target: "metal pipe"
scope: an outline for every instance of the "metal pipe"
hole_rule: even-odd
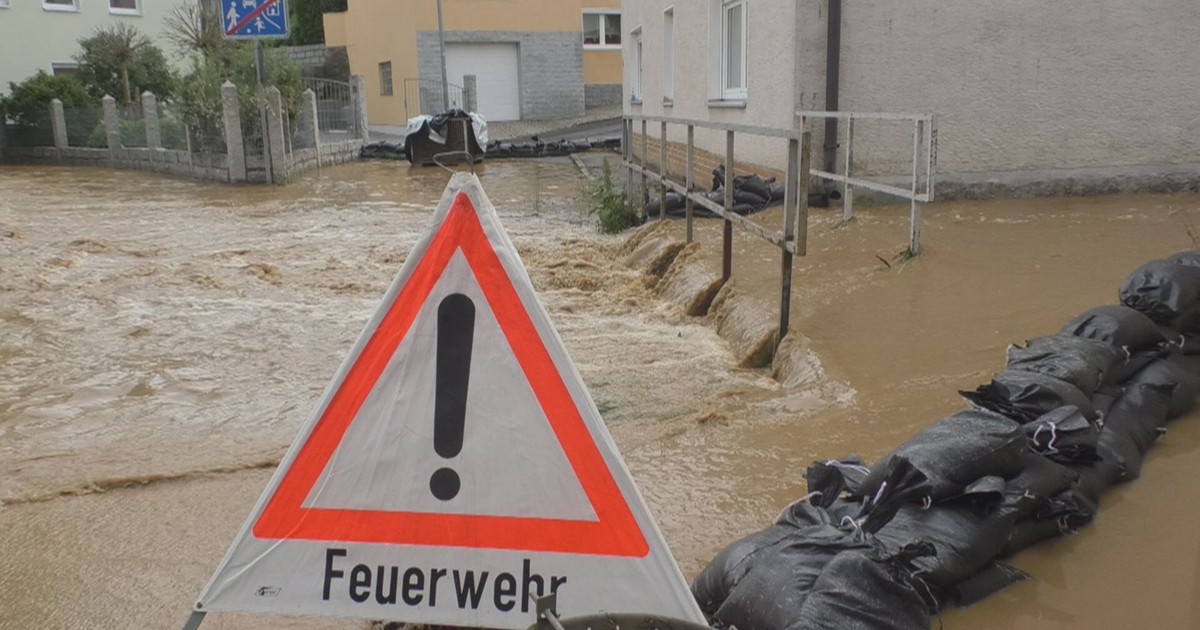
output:
[[[825,111],[837,111],[839,107],[840,65],[842,6],[841,0],[828,0],[827,33],[825,104]],[[836,173],[836,162],[838,123],[837,118],[830,117],[825,119],[824,136],[824,170]]]
[[[436,3],[438,27],[438,35],[440,59],[441,71],[443,112],[449,110],[449,97],[445,50],[444,31],[443,25],[442,0],[437,0]]]

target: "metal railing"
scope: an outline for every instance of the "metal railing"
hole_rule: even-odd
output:
[[[853,218],[853,194],[855,186],[899,197],[910,200],[910,253],[917,254],[920,250],[921,222],[921,204],[934,201],[937,145],[936,117],[932,114],[870,113],[827,111],[798,111],[794,113],[806,131],[813,119],[833,119],[845,120],[844,130],[843,173],[815,169],[811,171],[813,176],[843,184],[843,220],[848,221]],[[913,123],[912,143],[911,186],[907,189],[854,175],[854,129],[856,120],[875,120]]]
[[[414,78],[405,78],[403,82],[405,115],[407,119],[423,114],[436,114],[443,112],[442,99],[442,85],[440,80],[425,80]],[[466,109],[465,91],[463,86],[448,83],[448,101],[450,109]]]
[[[659,220],[666,219],[666,191],[671,190],[683,195],[685,204],[686,240],[691,244],[694,234],[694,205],[698,205],[723,218],[722,281],[727,282],[732,274],[732,230],[734,224],[778,247],[781,252],[781,279],[777,346],[789,329],[793,255],[806,255],[808,232],[808,186],[800,184],[809,180],[811,133],[805,128],[776,128],[657,116],[624,115],[623,120],[622,149],[622,163],[632,179],[633,173],[640,173],[643,199],[648,195],[648,177],[658,178],[659,196]],[[735,137],[737,133],[786,139],[786,160],[783,226],[779,232],[773,232],[734,211]],[[695,146],[695,131],[697,127],[704,129],[724,130],[726,135],[723,203],[719,204],[703,196],[694,186]],[[670,178],[668,172],[668,125],[686,126],[685,181],[681,183]],[[655,174],[649,169],[647,124],[655,121],[660,125],[658,170]],[[634,126],[639,120],[641,129],[640,163],[634,163],[633,139]]]
[[[323,140],[333,140],[354,134],[357,129],[357,109],[354,102],[352,84],[345,82],[314,78],[304,78],[305,88],[312,90],[316,96],[317,108],[317,126]]]

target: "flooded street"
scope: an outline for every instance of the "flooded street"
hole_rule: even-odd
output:
[[[406,163],[364,162],[314,173],[286,187],[232,187],[108,169],[0,167],[0,541],[0,628],[178,628],[282,456],[430,218],[449,175],[438,169],[410,169]],[[569,161],[490,162],[479,176],[684,572],[690,578],[725,544],[768,523],[783,506],[806,492],[802,474],[809,463],[855,452],[872,461],[929,423],[964,406],[955,391],[979,386],[1004,365],[1006,345],[1054,332],[1077,312],[1115,300],[1120,281],[1140,263],[1197,245],[1187,232],[1200,221],[1200,195],[940,203],[925,208],[924,252],[913,262],[894,258],[907,244],[907,207],[861,207],[856,222],[837,228],[840,211],[813,211],[808,257],[797,259],[792,324],[821,362],[809,380],[783,388],[764,370],[743,369],[712,323],[656,296],[652,280],[621,264],[622,237],[600,236],[583,212],[583,178]],[[1035,578],[967,610],[943,614],[948,629],[1200,627],[1200,488],[1200,416],[1181,418],[1148,457],[1141,479],[1106,494],[1097,522],[1074,537],[1035,547],[1012,560]],[[774,316],[779,257],[767,244],[737,234],[733,280]],[[361,628],[361,623],[216,614],[203,628]],[[719,269],[720,223],[706,220],[697,229],[703,264]],[[780,215],[766,212],[755,220],[777,228]],[[682,239],[683,223],[667,228]]]

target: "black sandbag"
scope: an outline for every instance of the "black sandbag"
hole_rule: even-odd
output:
[[[1004,493],[1005,503],[1013,509],[1018,519],[1024,519],[1035,515],[1046,506],[1051,499],[1074,485],[1079,479],[1078,473],[1037,453],[1028,452],[1023,455],[1021,472],[1007,481]]]
[[[767,630],[793,628],[804,600],[829,562],[841,552],[853,549],[869,549],[870,545],[865,538],[853,531],[823,524],[788,537],[780,544],[772,547],[769,553],[761,553],[711,617],[712,624],[720,629],[732,627]]]
[[[774,202],[784,200],[786,189],[786,184],[779,182],[773,182],[769,184],[770,199]]]
[[[706,616],[712,616],[726,600],[731,592],[754,565],[754,558],[765,550],[777,547],[796,532],[795,528],[789,525],[776,525],[751,534],[725,547],[697,576],[692,583],[691,588],[693,596]]]
[[[1092,514],[1098,513],[1100,499],[1105,491],[1122,480],[1127,475],[1124,463],[1117,459],[1111,450],[1098,444],[1097,452],[1100,460],[1084,464],[1073,464],[1068,467],[1079,474],[1079,479],[1073,488],[1067,491],[1086,503]]]
[[[1168,257],[1167,260],[1173,263],[1189,266],[1200,267],[1200,250],[1190,250]]]
[[[1200,303],[1200,268],[1164,260],[1149,262],[1134,271],[1120,287],[1119,294],[1121,303],[1142,312],[1156,322],[1169,323]]]
[[[882,483],[893,470],[897,458],[906,459],[928,479],[929,489],[927,500],[936,502],[959,494],[970,484],[981,477],[992,475],[1007,477],[1019,471],[1022,455],[1026,448],[1024,432],[1017,423],[1000,415],[980,410],[969,410],[956,413],[925,428],[872,466],[870,473],[855,496],[871,497],[877,493]]]
[[[1114,434],[1128,439],[1139,453],[1145,453],[1160,435],[1166,424],[1176,386],[1162,383],[1136,383],[1128,386],[1123,396],[1115,402],[1105,421],[1102,433]]]
[[[744,190],[735,188],[733,195],[734,201],[736,205],[745,204],[757,208],[765,207],[770,201],[769,197],[763,197],[752,191]]]
[[[1064,406],[1075,406],[1088,420],[1095,420],[1097,415],[1089,397],[1072,384],[1040,373],[1015,370],[1006,370],[996,374],[991,383],[981,386],[973,391],[959,391],[961,395],[977,407],[998,413],[1021,423],[1034,421],[1046,413]]]
[[[956,604],[962,607],[970,606],[1012,585],[1029,579],[1030,575],[1014,567],[998,562],[991,562],[977,573],[945,590]]]
[[[1076,407],[1067,405],[1044,414],[1035,421],[1025,424],[1024,428],[1030,450],[1057,462],[1065,463],[1094,461],[1097,457],[1096,452],[1099,430],[1097,426],[1082,415]]]
[[[765,180],[757,175],[735,176],[734,187],[736,191],[742,191],[753,195],[758,198],[763,199],[765,203],[771,199],[770,189],[770,185],[774,180]]]
[[[1186,414],[1193,408],[1200,388],[1200,377],[1192,368],[1196,360],[1191,357],[1176,354],[1167,356],[1153,361],[1130,378],[1126,384],[1127,388],[1141,384],[1156,384],[1174,387],[1167,419],[1174,419]]]
[[[684,199],[682,195],[676,192],[666,192],[666,209],[668,214],[675,210],[682,209],[684,205]],[[644,207],[644,215],[651,218],[655,218],[659,216],[660,210],[660,199],[656,197],[650,199]]]
[[[1034,372],[1057,378],[1072,384],[1089,397],[1105,382],[1111,382],[1116,372],[1116,366],[1122,363],[1126,357],[1124,353],[1111,345],[1102,341],[1067,335],[1057,335],[1029,340],[1025,347],[1013,345],[1009,348],[1007,369]]]
[[[796,630],[819,629],[862,630],[928,630],[930,626],[930,602],[919,579],[912,576],[911,564],[907,559],[880,554],[876,551],[852,550],[840,553],[827,563],[805,598],[791,627]]]
[[[830,505],[844,492],[855,494],[871,471],[858,455],[852,454],[840,460],[830,460],[823,462],[815,462],[806,469],[805,477],[809,493],[814,493],[813,503],[822,507]]]
[[[1083,498],[1077,490],[1068,489],[1043,502],[1031,517],[1017,521],[1001,552],[1001,556],[1009,556],[1037,543],[1053,538],[1070,535],[1091,522],[1096,515],[1097,503]]]
[[[1136,310],[1122,305],[1105,305],[1088,310],[1071,320],[1060,332],[1064,334],[1107,342],[1119,348],[1124,348],[1129,352],[1147,348],[1166,341],[1150,318]]]
[[[902,507],[891,520],[874,535],[889,548],[898,548],[917,541],[929,542],[935,547],[937,555],[915,559],[914,564],[921,570],[919,575],[930,584],[942,588],[947,588],[971,576],[988,564],[999,554],[1017,521],[1018,510],[1004,503],[1000,494],[993,499],[980,501],[974,496],[968,495],[926,509],[913,505]]]

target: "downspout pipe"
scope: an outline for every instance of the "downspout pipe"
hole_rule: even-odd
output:
[[[825,104],[825,111],[839,111],[840,60],[841,40],[842,0],[828,0],[827,33]],[[826,118],[824,130],[823,159],[824,170],[828,172],[836,172],[835,168],[838,144],[838,118]]]

